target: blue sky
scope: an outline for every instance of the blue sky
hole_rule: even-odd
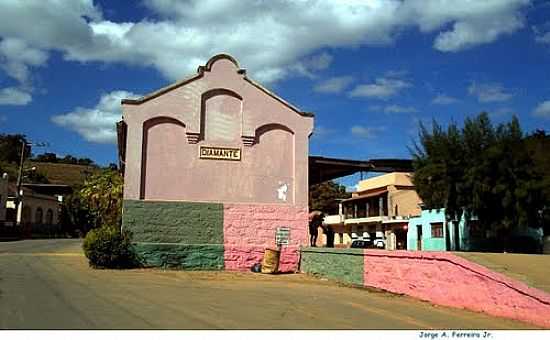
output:
[[[179,1],[175,0],[109,1],[74,0],[60,1],[32,0],[20,1],[0,0],[0,133],[25,133],[31,140],[50,143],[47,149],[34,149],[35,154],[45,151],[91,158],[102,164],[116,161],[114,122],[120,119],[120,98],[144,95],[190,74],[215,54],[226,51],[236,57],[249,75],[301,109],[315,113],[316,131],[310,142],[310,154],[355,159],[410,157],[407,148],[415,137],[419,121],[429,122],[433,118],[444,124],[452,120],[460,123],[468,116],[487,110],[495,122],[507,121],[516,113],[526,133],[535,129],[550,130],[550,5],[548,1],[510,0],[398,0],[286,1]]]

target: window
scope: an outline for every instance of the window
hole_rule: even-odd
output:
[[[431,223],[431,237],[434,238],[443,238],[443,223],[441,222],[437,222],[439,223]]]

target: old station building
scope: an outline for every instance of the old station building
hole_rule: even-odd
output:
[[[119,152],[124,170],[124,192],[123,229],[130,232],[142,261],[147,265],[187,268],[244,270],[261,261],[265,248],[276,246],[276,233],[284,231],[285,239],[281,254],[279,269],[284,272],[297,269],[299,246],[307,244],[308,202],[308,138],[313,128],[313,115],[299,110],[249,78],[233,57],[222,54],[213,57],[203,66],[199,67],[196,75],[138,99],[126,99],[122,101],[123,121],[118,124]]]

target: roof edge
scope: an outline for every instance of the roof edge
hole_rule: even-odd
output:
[[[246,70],[240,68],[238,61],[233,57],[226,53],[219,53],[210,58],[204,66],[199,66],[196,74],[171,84],[151,93],[136,99],[122,99],[120,104],[127,105],[139,105],[150,100],[158,97],[166,93],[179,87],[201,78],[204,74],[204,72],[210,72],[213,64],[218,60],[226,59],[232,62],[236,67],[238,73],[243,75],[243,79],[273,98],[297,113],[302,116],[307,117],[315,117],[314,113],[302,111],[266,88],[262,85],[251,79],[246,74]]]

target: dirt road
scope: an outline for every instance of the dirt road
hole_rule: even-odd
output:
[[[0,243],[0,328],[5,329],[431,329],[451,328],[482,329],[523,329],[533,327],[527,324],[466,311],[433,306],[413,299],[357,288],[346,287],[300,274],[271,276],[251,273],[164,271],[160,270],[135,270],[119,271],[90,269],[81,252],[79,240],[28,240]]]

